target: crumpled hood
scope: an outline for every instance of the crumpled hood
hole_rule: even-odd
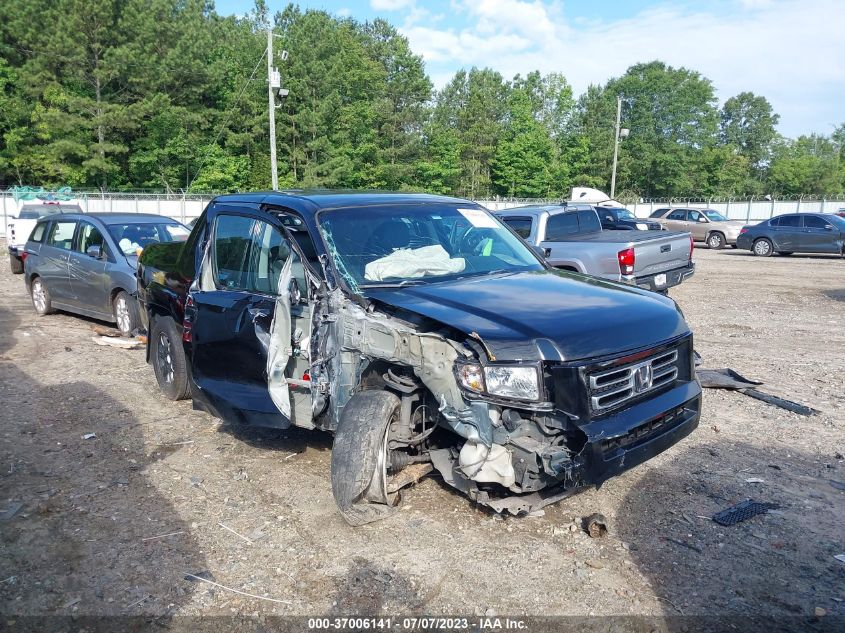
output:
[[[536,271],[473,278],[394,289],[369,289],[364,293],[368,297],[440,322],[468,334],[474,332],[480,335],[499,361],[518,360],[557,360],[570,361],[614,354],[661,343],[688,332],[688,327],[673,301],[658,294],[572,273],[547,271]]]

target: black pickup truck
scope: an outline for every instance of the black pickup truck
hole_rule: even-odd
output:
[[[394,510],[399,488],[436,468],[446,482],[495,511],[516,514],[532,511],[637,465],[675,444],[698,426],[702,393],[694,375],[692,335],[673,300],[641,289],[551,268],[506,225],[475,203],[452,198],[415,194],[273,192],[220,196],[209,204],[185,243],[152,245],[143,251],[138,268],[138,295],[150,333],[148,355],[163,394],[173,399],[192,397],[195,406],[231,423],[285,428],[291,425],[335,433],[331,469],[332,492],[343,515],[353,526],[377,519]]]

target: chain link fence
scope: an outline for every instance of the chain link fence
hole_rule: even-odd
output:
[[[671,207],[713,208],[729,218],[749,222],[758,222],[780,214],[798,212],[820,212],[831,213],[845,208],[845,194],[830,197],[802,196],[787,199],[763,198],[726,199],[722,198],[662,198],[641,200],[624,205],[638,217],[647,217],[657,209]],[[82,191],[76,191],[71,194],[84,212],[147,213],[169,217],[186,223],[199,216],[204,208],[217,193],[212,192],[197,194],[175,193]],[[559,204],[561,199],[494,198],[477,200],[478,203],[493,211],[534,204]],[[0,191],[0,202],[3,218],[0,228],[0,236],[4,236],[8,219],[15,216],[19,205],[11,190]]]

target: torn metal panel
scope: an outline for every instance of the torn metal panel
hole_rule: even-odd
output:
[[[285,417],[291,418],[291,411],[290,390],[286,380],[285,371],[291,356],[292,324],[290,296],[289,289],[292,276],[292,263],[294,258],[291,256],[286,259],[279,277],[278,286],[279,293],[276,300],[273,318],[269,336],[266,367],[269,393],[274,403]]]

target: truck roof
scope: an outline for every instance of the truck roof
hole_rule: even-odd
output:
[[[591,205],[580,203],[567,205],[561,204],[529,205],[504,209],[493,211],[494,214],[501,215],[516,213],[524,215],[537,216],[543,213],[563,213],[596,209]]]
[[[368,191],[319,190],[286,190],[228,194],[215,197],[213,202],[222,203],[238,203],[271,204],[289,207],[297,211],[315,213],[320,210],[338,208],[350,208],[385,205],[424,203],[450,203],[476,206],[475,204],[463,199],[430,194],[416,193]]]

